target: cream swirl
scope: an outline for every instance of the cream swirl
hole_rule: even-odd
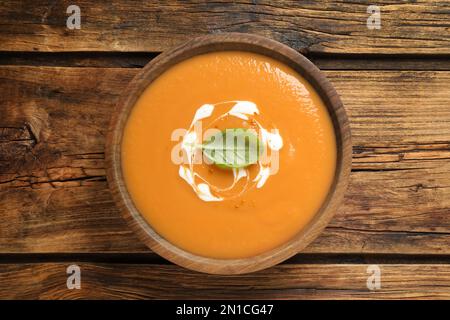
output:
[[[189,128],[182,138],[181,148],[185,161],[179,165],[178,175],[189,184],[200,199],[204,201],[222,201],[239,197],[252,187],[261,188],[266,184],[269,177],[278,171],[278,163],[279,151],[283,146],[283,140],[277,128],[269,127],[265,122],[257,105],[249,101],[226,101],[213,104],[204,104],[197,109]],[[210,166],[204,158],[200,148],[209,129],[218,128],[219,124],[223,125],[229,123],[238,123],[242,126],[250,128],[256,131],[263,146],[263,154],[254,165],[259,169],[253,171],[250,167],[232,168],[226,171],[233,177],[231,184],[224,186],[219,186],[212,181],[211,177],[207,178],[200,171],[202,166]],[[205,134],[201,135],[203,127],[205,127]]]

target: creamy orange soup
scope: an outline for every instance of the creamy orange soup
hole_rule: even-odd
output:
[[[125,128],[122,145],[122,166],[127,188],[137,208],[156,232],[176,246],[195,254],[207,257],[228,259],[250,257],[275,248],[290,240],[314,217],[325,199],[333,180],[336,163],[336,142],[332,122],[325,106],[310,84],[291,68],[273,59],[254,53],[232,51],[205,54],[188,59],[172,67],[155,80],[144,92],[134,107]],[[266,150],[274,157],[264,165],[257,163],[238,169],[227,169],[204,161],[198,164],[186,163],[186,143],[199,139],[205,141],[193,128],[201,121],[204,129],[255,128],[267,145]]]

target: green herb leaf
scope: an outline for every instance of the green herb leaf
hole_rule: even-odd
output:
[[[242,168],[256,163],[263,152],[263,146],[255,131],[251,129],[234,128],[220,131],[207,138],[205,143],[202,144],[202,149],[206,158],[219,167],[225,169]]]

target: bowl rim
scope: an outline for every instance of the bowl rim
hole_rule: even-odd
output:
[[[123,217],[136,235],[152,250],[164,258],[176,264],[192,270],[213,274],[239,274],[252,272],[267,268],[283,261],[298,253],[311,243],[323,230],[332,218],[345,193],[350,175],[352,156],[352,148],[349,122],[343,105],[337,93],[325,76],[316,66],[300,53],[282,43],[258,35],[241,33],[222,33],[197,37],[159,55],[138,72],[125,89],[112,115],[106,140],[105,155],[107,181],[113,197]],[[289,241],[271,250],[253,257],[234,259],[219,259],[200,256],[181,249],[158,234],[137,210],[126,187],[121,166],[121,146],[123,130],[133,107],[145,89],[167,69],[184,60],[197,55],[216,51],[248,51],[268,56],[289,66],[305,78],[319,95],[325,104],[333,122],[337,148],[337,158],[334,178],[325,200],[318,211],[307,225],[302,229]]]

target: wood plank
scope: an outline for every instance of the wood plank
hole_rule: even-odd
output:
[[[0,52],[0,65],[39,66],[72,67],[133,68],[141,68],[152,59],[159,55],[159,53],[151,52],[72,52],[69,54],[65,52]],[[346,55],[323,55],[307,54],[306,57],[310,59],[313,63],[321,69],[328,70],[396,70],[415,71],[419,70],[426,71],[450,71],[450,59],[444,55],[431,55],[419,57],[411,56],[396,56],[388,55],[384,56]]]
[[[9,222],[2,227],[0,246],[8,247],[15,252],[57,252],[85,250],[122,251],[132,249],[146,250],[125,225],[113,203],[106,182],[104,166],[104,137],[114,103],[123,87],[136,71],[132,70],[112,69],[16,68],[5,67],[1,72],[0,78],[2,83],[0,102],[0,179],[0,212]],[[12,247],[7,243],[16,238]]]
[[[367,264],[305,264],[281,265],[256,273],[237,276],[218,276],[195,273],[173,265],[135,264],[99,264],[74,262],[81,268],[81,290],[68,290],[66,284],[67,278],[66,269],[71,263],[15,264],[0,264],[0,299],[150,299],[154,298],[169,299],[326,299],[450,299],[450,264],[387,264],[379,265],[381,273],[381,289],[372,291],[367,288],[367,279],[372,273],[367,272]]]
[[[124,224],[112,201],[104,175],[104,134],[114,105],[126,84],[138,70],[117,68],[71,68],[0,66],[0,207],[0,253],[47,252],[148,252]],[[353,135],[354,150],[353,169],[350,185],[345,202],[328,228],[306,251],[310,253],[371,253],[450,254],[450,102],[450,71],[345,71],[333,70],[326,72],[340,94],[349,113]]]
[[[247,32],[263,35],[280,41],[298,50],[317,53],[392,54],[450,54],[450,3],[446,1],[416,1],[412,3],[390,0],[376,1],[381,10],[381,30],[368,30],[367,23],[369,2],[363,0],[341,3],[330,1],[242,1],[231,4],[226,1],[179,1],[161,2],[112,0],[107,5],[91,0],[80,0],[75,3],[81,8],[81,30],[70,30],[66,28],[66,8],[74,2],[66,1],[36,0],[32,5],[22,0],[12,0],[0,2],[0,51],[145,51],[160,52],[197,35],[222,32]]]

